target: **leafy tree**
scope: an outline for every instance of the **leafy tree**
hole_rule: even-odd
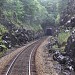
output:
[[[58,2],[59,0],[54,0],[54,1],[53,0],[38,0],[41,3],[41,5],[43,5],[46,8],[47,11],[48,12],[47,17],[44,20],[43,22],[45,22],[45,23],[42,23],[42,26],[43,26],[43,24],[46,24],[44,25],[46,27],[48,21],[48,25],[50,25],[50,26],[52,25],[53,27],[54,25],[58,25],[59,24],[59,18],[60,18],[60,16],[58,11]],[[58,18],[58,15],[59,15],[59,18]],[[45,21],[46,21],[46,22]]]
[[[20,19],[21,21],[22,17],[22,16],[24,12],[22,2],[18,0],[7,0],[5,4],[4,5],[4,10],[5,8],[4,13],[6,15],[8,19],[12,20],[17,21],[17,19]]]
[[[3,12],[3,8],[5,0],[0,0],[0,19],[2,16]]]

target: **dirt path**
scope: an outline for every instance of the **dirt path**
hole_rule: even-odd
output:
[[[58,75],[55,70],[54,67],[53,63],[53,59],[49,57],[48,51],[47,51],[46,47],[45,47],[48,42],[48,41],[50,37],[48,37],[40,46],[37,50],[35,60],[36,67],[37,73],[39,75]]]

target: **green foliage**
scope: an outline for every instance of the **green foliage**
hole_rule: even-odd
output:
[[[60,21],[60,14],[58,14],[56,19],[55,22],[56,25],[59,25]]]
[[[7,49],[3,43],[2,42],[2,34],[8,31],[4,26],[0,24],[0,47],[1,45],[4,49],[4,51],[7,50]]]
[[[3,50],[7,50],[7,47],[4,45],[0,45],[0,47],[3,47]]]
[[[39,1],[37,0],[5,0],[7,1],[1,3],[4,3],[3,10],[3,12],[6,18],[7,19],[17,25],[16,26],[18,26],[17,24],[19,24],[19,26],[21,26],[23,25],[25,27],[27,25],[32,27],[32,26],[36,25],[38,26],[35,26],[39,28],[39,24],[41,24],[42,20],[47,17],[48,12],[47,11],[45,7],[41,5]]]
[[[67,42],[68,37],[70,36],[70,32],[63,32],[59,33],[59,34],[58,38],[60,43],[62,44],[63,42]]]
[[[41,25],[36,25],[35,23],[32,27],[32,30],[37,31],[40,29],[42,29]]]
[[[24,12],[23,7],[23,5],[21,1],[19,0],[6,0],[6,2],[4,4],[4,9],[6,10],[3,11],[7,18],[11,20],[17,21],[17,19],[21,19],[22,16]]]
[[[4,26],[0,24],[0,34],[2,34],[8,31]]]
[[[3,47],[3,51],[0,52],[0,59],[6,51],[7,49],[5,45],[0,45],[0,47]]]
[[[38,0],[46,9],[48,13],[47,15],[48,15],[46,19],[49,19],[50,21],[50,26],[51,24],[54,25],[58,25],[59,24],[59,20],[60,14],[58,17],[59,12],[58,11],[59,2],[58,4],[59,0]]]
[[[3,14],[4,14],[6,19],[10,21],[17,26],[21,26],[19,27],[23,26],[23,27],[27,26],[28,28],[28,25],[31,29],[35,29],[33,28],[37,29],[42,27],[40,27],[39,28],[39,24],[41,26],[40,24],[41,24],[46,20],[48,20],[51,26],[52,25],[56,25],[54,24],[58,25],[60,20],[60,14],[62,11],[60,10],[64,10],[62,7],[63,3],[64,5],[67,3],[67,1],[62,2],[62,0],[53,0],[55,1],[51,0],[1,0],[0,3],[1,4],[3,4],[1,6]],[[34,25],[38,25],[37,26],[36,26]],[[37,28],[36,28],[34,27],[38,27]],[[65,2],[65,4],[64,3]]]
[[[7,47],[2,43],[1,36],[0,39],[0,47],[4,48],[2,49],[4,50],[0,51],[0,56],[1,58],[6,51],[7,51]]]

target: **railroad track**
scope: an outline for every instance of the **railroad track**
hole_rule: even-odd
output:
[[[37,75],[36,71],[35,62],[35,56],[37,48],[41,45],[40,44],[47,38],[43,38],[38,40],[37,41],[30,45],[19,53],[9,62],[3,71],[1,75]]]

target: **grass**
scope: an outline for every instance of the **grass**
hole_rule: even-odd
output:
[[[8,32],[8,31],[1,23],[0,26],[0,46],[2,46],[4,48],[2,52],[0,52],[0,59],[6,51],[7,50],[6,46],[2,43],[2,37],[3,33]]]
[[[60,34],[59,32],[58,40],[61,45],[63,42],[67,42],[68,37],[70,36],[70,32],[61,32]],[[66,43],[64,45],[59,48],[57,47],[59,46],[55,45],[52,47],[56,50],[61,50],[59,51],[64,52],[65,45]]]
[[[60,33],[59,34],[58,39],[61,44],[64,42],[67,42],[68,37],[70,36],[70,32],[62,32]]]

